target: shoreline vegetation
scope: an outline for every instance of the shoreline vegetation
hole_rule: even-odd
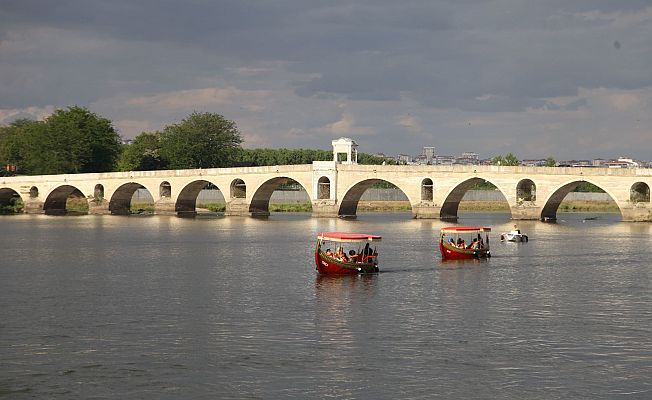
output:
[[[618,206],[613,201],[597,201],[578,200],[574,201],[563,201],[557,212],[619,212]],[[408,212],[412,210],[408,201],[359,201],[358,206],[358,212]],[[508,203],[502,201],[461,201],[458,211],[471,212],[509,212]],[[311,202],[279,204],[275,203],[269,204],[270,213],[283,212],[312,212]],[[80,214],[88,213],[89,208],[85,198],[69,198],[66,208],[69,213]],[[227,206],[223,203],[209,203],[207,204],[197,204],[198,213],[223,213]],[[154,214],[154,203],[131,203],[131,214]],[[0,209],[0,214],[13,214],[22,212],[22,203],[17,203],[11,206],[7,206]]]

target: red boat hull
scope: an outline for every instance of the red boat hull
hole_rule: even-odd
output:
[[[491,257],[489,251],[484,249],[466,249],[458,248],[448,245],[441,241],[440,241],[439,245],[441,254],[443,259],[458,260],[471,259],[475,259],[487,257]]]
[[[326,274],[348,274],[371,273],[378,272],[378,268],[376,264],[372,263],[357,263],[343,262],[324,255],[317,250],[315,253],[316,269],[319,273]]]

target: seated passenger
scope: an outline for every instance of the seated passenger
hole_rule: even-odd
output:
[[[348,261],[348,259],[341,246],[337,250],[336,255],[335,253],[336,258],[340,259],[342,261]]]
[[[359,258],[358,254],[356,254],[355,250],[350,250],[349,253],[349,257],[348,257],[351,262],[357,262]]]
[[[326,250],[325,254],[330,257],[333,257],[334,255],[330,248],[326,249]]]

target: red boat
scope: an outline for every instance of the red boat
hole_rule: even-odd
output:
[[[378,254],[375,245],[372,248],[372,243],[380,241],[382,238],[376,235],[340,232],[323,232],[318,235],[315,253],[316,270],[323,274],[348,274],[369,273],[378,272]]]
[[[472,259],[477,258],[490,257],[489,237],[486,233],[492,230],[488,227],[466,226],[456,226],[454,227],[447,227],[441,228],[439,245],[442,258],[454,260],[463,259]],[[485,232],[485,239],[481,236]]]

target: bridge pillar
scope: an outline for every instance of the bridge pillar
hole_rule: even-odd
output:
[[[441,208],[433,202],[422,202],[417,204],[412,204],[412,210],[413,218],[420,219],[440,219]]]
[[[101,215],[106,215],[111,214],[109,207],[109,202],[105,199],[97,199],[93,198],[88,200],[89,207],[88,214]]]
[[[633,222],[652,222],[652,208],[650,203],[629,203],[619,203],[618,205],[620,208],[622,217],[622,221]]]
[[[43,205],[44,207],[44,202],[41,201],[37,199],[28,199],[24,201],[24,203],[23,212],[27,214],[43,214],[44,212]]]
[[[321,200],[312,200],[312,217],[323,218],[334,218],[338,217],[338,206],[334,200],[326,199]]]
[[[228,201],[227,201],[224,215],[227,216],[253,216],[249,211],[249,205],[246,198],[234,198]]]
[[[154,214],[161,215],[176,215],[175,202],[169,197],[162,197],[154,203]]]
[[[515,220],[538,220],[541,218],[542,208],[538,206],[533,202],[529,201],[523,201],[525,202],[520,202],[515,205],[510,205],[511,218]]]

